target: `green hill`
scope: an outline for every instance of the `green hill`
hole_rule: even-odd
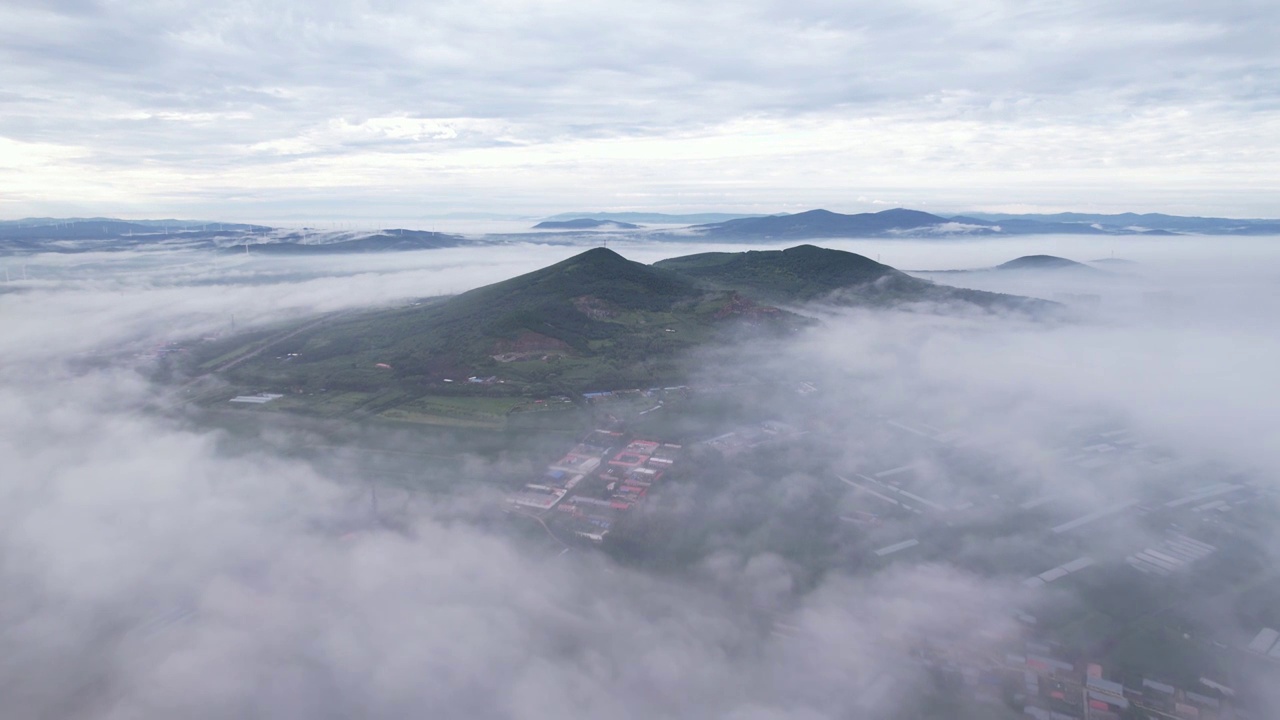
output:
[[[886,277],[907,277],[901,272],[857,254],[821,248],[811,245],[803,245],[779,251],[752,251],[736,253],[714,252],[674,258],[656,263],[655,267],[678,272],[721,287],[736,289],[763,299],[786,302],[805,302],[820,299],[837,290],[876,281]]]
[[[1051,270],[1055,271],[1064,270],[1082,271],[1088,273],[1100,273],[1098,269],[1075,261],[1060,257],[1048,255],[1030,255],[1020,257],[997,266],[996,270]]]
[[[858,254],[808,245],[800,245],[786,250],[731,253],[705,253],[659,261],[654,267],[678,272],[718,288],[739,291],[766,302],[792,304],[820,301],[840,305],[866,305],[877,306],[907,303],[962,303],[992,310],[1042,311],[1054,307],[1053,303],[1034,299],[951,287],[916,278]]]
[[[797,316],[753,303],[734,292],[705,287],[692,277],[631,261],[599,247],[543,269],[439,301],[345,317],[296,334],[228,373],[232,380],[245,384],[366,391],[392,385],[413,388],[466,382],[468,378],[496,376],[511,388],[536,386],[539,392],[577,392],[594,387],[647,386],[675,381],[682,375],[676,365],[682,351],[734,332],[786,328],[806,322]]]
[[[710,343],[783,334],[816,322],[774,306],[814,303],[869,306],[928,303],[961,303],[1002,310],[1038,311],[1055,305],[1042,301],[947,287],[920,280],[856,254],[804,245],[781,251],[700,254],[663,261],[652,266],[630,261],[605,248],[593,249],[546,268],[448,298],[306,321],[301,325],[216,342],[201,355],[200,368],[220,371],[235,387],[291,394],[279,404],[324,402],[336,408],[359,407],[359,413],[382,415],[427,397],[442,408],[440,398],[468,395],[521,396],[575,395],[584,391],[678,384],[688,377],[689,351]]]

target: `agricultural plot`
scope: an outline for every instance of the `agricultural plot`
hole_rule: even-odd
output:
[[[506,426],[507,416],[511,411],[529,401],[523,398],[506,398],[463,396],[424,396],[378,413],[378,417],[397,421],[463,427],[501,429]]]
[[[290,412],[326,418],[337,418],[351,416],[362,408],[379,401],[385,393],[331,391],[302,394],[286,394],[268,403],[252,405],[239,405],[235,409],[263,412]],[[226,403],[219,397],[218,404]]]

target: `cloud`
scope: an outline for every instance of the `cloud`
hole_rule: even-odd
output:
[[[341,429],[275,415],[261,424],[178,406],[137,368],[134,349],[226,327],[226,315],[256,326],[313,312],[398,304],[425,295],[482,284],[562,259],[575,247],[505,246],[357,257],[221,259],[190,253],[28,257],[30,276],[0,295],[8,331],[0,341],[0,553],[0,628],[9,651],[0,667],[0,687],[13,714],[87,718],[164,717],[399,717],[416,714],[494,718],[891,717],[940,692],[910,652],[926,640],[964,656],[999,657],[1025,633],[1012,614],[1050,600],[1068,605],[1091,588],[1036,593],[1021,581],[1087,553],[1121,573],[1126,555],[1160,540],[1165,530],[1130,518],[1061,537],[1049,528],[1126,497],[1148,502],[1246,470],[1265,492],[1279,464],[1273,371],[1280,348],[1271,337],[1270,244],[1248,242],[1233,259],[1212,242],[1140,240],[1127,245],[1140,274],[1112,278],[955,276],[981,288],[1100,293],[1102,313],[1067,324],[927,312],[826,311],[824,325],[782,346],[754,340],[711,355],[700,386],[749,379],[757,390],[689,409],[690,440],[769,418],[793,423],[807,433],[733,463],[710,455],[705,470],[671,482],[644,520],[658,524],[648,555],[614,557],[595,551],[550,552],[499,512],[505,479],[546,461],[537,452],[443,460],[428,437],[406,431]],[[1039,238],[953,242],[899,240],[844,244],[944,266],[976,266],[1058,246],[1101,255],[1103,240]],[[1169,449],[1187,465],[1153,471],[1138,451],[1091,470],[1071,463],[1081,437],[1097,428],[1126,427],[1157,456]],[[945,515],[899,511],[844,482],[896,469],[905,490],[949,509]],[[624,245],[624,255],[651,260],[708,245]],[[1192,301],[1146,309],[1128,300],[1173,291]],[[1203,620],[1219,637],[1247,630],[1217,615]],[[920,545],[882,562],[874,552],[910,538]],[[1057,498],[1011,520],[1006,508],[1052,495]],[[1274,530],[1253,537],[1265,553],[1276,548]],[[813,381],[822,392],[799,397],[791,383]],[[841,520],[872,509],[873,525]]]
[[[68,378],[50,373],[33,389],[6,382],[0,405],[9,471],[3,490],[5,584],[21,588],[2,603],[7,638],[21,662],[2,673],[11,712],[72,717],[193,717],[351,715],[391,718],[428,710],[472,717],[653,717],[695,717],[753,707],[772,714],[823,713],[845,704],[837,688],[880,672],[874,659],[847,638],[877,635],[881,623],[907,628],[935,616],[907,617],[891,596],[972,593],[969,580],[941,569],[902,575],[856,592],[879,603],[848,607],[836,589],[798,621],[809,631],[841,627],[839,639],[818,637],[804,653],[776,647],[716,593],[606,565],[604,558],[563,559],[530,551],[518,541],[431,507],[414,513],[404,534],[374,530],[346,537],[324,529],[344,516],[359,517],[364,493],[351,494],[342,467],[319,468],[259,452],[227,453],[218,436],[137,412],[149,389],[134,376],[114,373]],[[790,590],[765,555],[728,580],[751,597],[773,598]]]
[[[533,212],[572,206],[745,208],[783,204],[854,206],[857,195],[889,195],[955,209],[1008,203],[1085,208],[1112,206],[1264,215],[1266,178],[1275,176],[1276,77],[1268,28],[1274,9],[1248,1],[1215,6],[1213,12],[1130,3],[862,4],[855,10],[833,3],[711,3],[693,13],[680,3],[601,2],[586,8],[558,3],[340,3],[318,8],[282,1],[247,5],[131,4],[9,4],[3,12],[4,108],[0,137],[56,149],[87,147],[74,161],[47,153],[51,174],[1,210],[10,215],[76,207],[265,218],[286,214],[309,201],[311,187],[341,187],[327,198],[334,216],[364,213],[366,192],[384,215],[411,205],[386,195],[401,188],[444,209],[492,209],[496,203]],[[285,193],[230,205],[230,189]],[[689,200],[689,193],[736,178],[728,193]],[[23,189],[17,176],[4,180],[6,191]],[[633,147],[627,160],[613,159],[619,147]],[[173,197],[177,185],[194,197]]]

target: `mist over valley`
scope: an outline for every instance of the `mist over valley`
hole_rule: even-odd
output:
[[[1280,716],[1280,184],[1280,4],[1243,0],[1210,3],[810,0],[529,2],[11,1],[0,14],[0,720],[455,720],[1267,720]]]
[[[6,694],[23,713],[77,717],[235,713],[392,716],[431,706],[474,717],[693,716],[1021,717],[1024,707],[1066,712],[1076,705],[1053,682],[1088,698],[1083,664],[1097,663],[1127,689],[1151,681],[1235,707],[1269,708],[1268,661],[1246,648],[1273,620],[1275,430],[1270,239],[1240,240],[1229,256],[1210,238],[1086,241],[1054,237],[1030,241],[842,240],[799,246],[621,243],[607,249],[521,243],[373,254],[288,256],[189,249],[7,255],[3,397],[6,455],[5,617],[20,665],[6,672]],[[464,330],[483,340],[474,359],[490,376],[424,362],[415,378],[393,343],[438,335],[454,351]],[[1048,269],[930,273],[1068,251],[1073,257],[1125,256],[1125,271],[1082,274]],[[950,284],[1034,299],[1053,312],[970,302]],[[570,323],[560,345],[498,349],[533,332],[520,323]],[[926,296],[867,293],[887,276]],[[575,377],[573,364],[591,361],[615,370]],[[1160,707],[1150,687],[1124,702]],[[332,342],[356,344],[310,358]]]

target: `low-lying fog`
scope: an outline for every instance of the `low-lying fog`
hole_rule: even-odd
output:
[[[1045,600],[1022,580],[1083,553],[1117,560],[1160,539],[1151,528],[1121,523],[1038,553],[1044,528],[1112,504],[1151,497],[1161,481],[1189,489],[1244,477],[1271,493],[1280,467],[1280,239],[1038,237],[1012,240],[841,240],[813,244],[856,252],[941,283],[1062,300],[1076,313],[1070,321],[888,311],[823,312],[823,324],[784,346],[708,354],[708,363],[754,363],[762,374],[817,385],[819,396],[771,396],[778,418],[815,421],[801,447],[777,451],[789,472],[737,472],[704,488],[670,488],[667,504],[700,503],[683,521],[712,527],[678,571],[617,562],[597,550],[558,554],[522,541],[493,516],[502,496],[493,485],[414,495],[395,531],[366,523],[354,534],[331,531],[365,508],[368,483],[340,452],[327,465],[283,451],[291,431],[263,429],[259,444],[233,443],[140,374],[134,355],[158,344],[339,309],[392,304],[469,289],[563,260],[584,247],[529,244],[318,258],[138,252],[0,258],[9,278],[0,290],[0,639],[0,716],[19,718],[401,718],[916,718],[926,675],[909,651],[916,637],[997,654],[1021,631],[1014,614]],[[1031,527],[980,516],[947,555],[924,552],[869,569],[838,519],[863,507],[848,479],[915,461],[926,498],[954,504],[1059,497],[1059,506]],[[1124,430],[1171,455],[1187,477],[1135,461],[1063,470],[1064,448],[1088,429]],[[987,268],[1032,253],[1086,261],[1114,257],[1134,262],[1097,264],[1104,272],[927,272]],[[710,250],[773,249],[798,243],[745,246],[610,242],[621,255],[643,262]],[[933,439],[961,432],[989,470],[961,475],[934,457]],[[885,544],[952,530],[889,517],[870,534]],[[1214,637],[1246,640],[1257,630],[1227,614],[1201,613]],[[1271,564],[1276,536],[1249,530]],[[723,368],[709,364],[692,385],[713,384]],[[450,472],[427,463],[416,469],[425,477]],[[886,432],[885,417],[917,431]]]

